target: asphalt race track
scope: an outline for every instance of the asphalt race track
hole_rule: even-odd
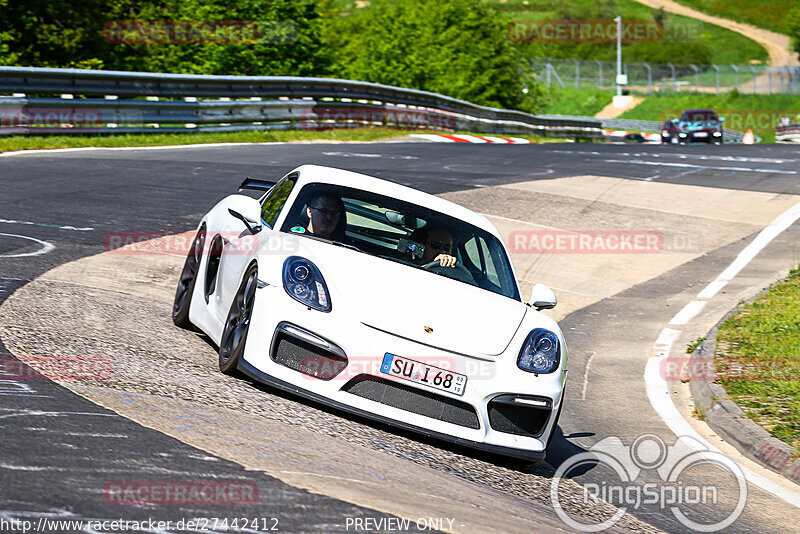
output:
[[[748,477],[742,507],[725,532],[791,532],[800,524],[800,488],[745,459],[694,417],[687,385],[678,380],[662,384],[646,373],[648,362],[661,351],[680,358],[686,345],[709,330],[729,309],[787,273],[800,257],[800,223],[777,235],[718,292],[708,297],[694,314],[678,314],[775,219],[800,203],[800,149],[781,145],[663,146],[573,144],[489,145],[395,142],[370,144],[281,144],[183,148],[67,151],[0,157],[0,346],[4,372],[0,380],[1,443],[0,532],[16,532],[24,519],[43,532],[93,532],[86,522],[63,528],[41,522],[49,519],[171,521],[171,525],[145,527],[147,532],[214,531],[350,532],[395,531],[513,532],[576,530],[553,511],[550,494],[554,473],[566,462],[611,437],[627,447],[644,442],[633,479],[638,485],[663,481],[652,446],[673,448],[681,423],[664,415],[672,405],[691,432],[729,455]],[[200,337],[171,326],[169,308],[182,257],[108,254],[103,243],[123,231],[158,234],[190,232],[205,211],[236,189],[244,175],[272,179],[305,162],[360,171],[447,198],[488,216],[505,237],[519,231],[660,232],[660,248],[649,253],[530,253],[524,242],[509,244],[524,294],[535,281],[552,285],[561,303],[550,313],[559,320],[571,352],[566,404],[546,464],[526,464],[463,449],[348,416],[218,372],[215,349]],[[661,502],[630,505],[612,531],[686,532],[688,520],[711,525],[733,515],[743,488],[712,465],[687,468],[681,485],[714,487],[719,501],[691,503],[683,520]],[[115,502],[108,487],[146,481],[241,484],[256,491],[255,500],[230,506],[189,503],[158,506]],[[102,355],[112,362],[110,376],[87,382],[8,378],[9,365],[55,355]],[[612,478],[602,464],[574,470],[558,489],[566,514],[575,521],[594,525],[616,513],[615,506],[582,502],[588,488],[605,488]],[[187,531],[176,524],[191,519],[204,521]]]

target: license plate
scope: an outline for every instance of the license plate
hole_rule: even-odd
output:
[[[709,133],[705,132],[697,132],[693,134],[695,138],[696,137],[707,137]]]
[[[452,371],[388,353],[386,353],[381,366],[381,372],[388,375],[393,376],[419,384],[435,389],[452,393],[463,396],[467,380],[467,376]]]

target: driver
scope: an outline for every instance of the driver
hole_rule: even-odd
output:
[[[337,196],[329,194],[323,193],[318,194],[311,198],[306,209],[306,213],[308,220],[306,231],[313,235],[325,238],[336,238],[335,233],[344,233],[336,231],[344,225],[340,225],[342,214],[342,202]]]
[[[454,255],[454,244],[451,232],[447,229],[443,227],[432,227],[430,224],[412,233],[411,240],[424,244],[424,250],[423,255],[419,262],[420,265],[425,265],[431,262],[438,261],[442,267],[453,267],[457,264],[457,259]]]

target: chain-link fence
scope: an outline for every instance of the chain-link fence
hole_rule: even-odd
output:
[[[686,91],[718,93],[729,91],[736,88],[743,93],[774,94],[800,94],[800,67],[779,67],[748,65],[691,65],[640,63],[622,63],[622,71],[628,78],[627,89],[635,93],[651,93],[655,91]],[[608,89],[616,88],[616,63],[592,60],[533,58],[529,61],[533,71],[545,85],[589,89],[595,88]]]

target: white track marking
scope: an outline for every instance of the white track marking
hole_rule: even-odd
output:
[[[336,151],[330,151],[328,152],[323,152],[323,155],[330,156],[347,157],[370,158],[394,159],[411,160],[420,159],[416,156],[404,155],[386,155],[378,153],[360,153]]]
[[[424,139],[429,141],[438,142],[455,143],[456,141],[452,139],[435,134],[411,134],[410,137]]]
[[[33,241],[42,245],[41,248],[34,252],[18,254],[8,254],[0,255],[0,258],[14,258],[36,256],[48,253],[55,249],[54,245],[48,242],[27,236],[25,236],[14,234],[0,233],[0,236],[16,237],[19,238]]]
[[[592,361],[596,354],[596,352],[592,351],[588,359],[585,367],[584,380],[582,390],[581,400],[586,400],[586,394],[588,386],[588,377]]]
[[[798,161],[797,159],[785,158],[767,158],[755,157],[733,156],[727,156],[704,154],[682,154],[674,153],[664,154],[641,152],[628,153],[624,152],[604,153],[596,151],[555,150],[554,150],[553,153],[581,155],[600,155],[607,156],[612,155],[630,157],[643,157],[656,158],[679,159],[690,159],[711,160],[738,162],[769,163],[783,164],[784,163],[793,163]]]
[[[477,137],[465,134],[451,134],[452,136],[462,140],[467,141],[471,143],[488,143],[488,141],[482,138]]]
[[[711,298],[718,292],[733,278],[767,245],[776,237],[800,218],[800,204],[797,204],[776,218],[770,225],[763,229],[751,243],[741,251],[735,260],[720,275],[698,294],[698,298]]]
[[[660,364],[663,358],[669,356],[671,348],[681,331],[666,327],[661,332],[653,347],[655,355],[650,357],[647,363],[644,375],[647,393],[650,403],[665,423],[676,436],[691,436],[712,451],[725,454],[707,441],[685,420],[672,401],[666,379],[661,375]],[[710,299],[734,277],[762,250],[776,237],[800,218],[800,203],[780,215],[755,238],[720,275],[697,295],[697,299]],[[747,467],[739,464],[745,475],[747,481],[780,498],[791,505],[800,508],[800,491],[785,488],[755,472]],[[685,324],[699,312],[706,303],[695,299],[677,313],[668,324],[674,325]]]
[[[91,227],[77,227],[66,225],[62,226],[62,225],[43,223],[40,223],[28,221],[14,220],[4,219],[0,218],[0,223],[9,224],[13,224],[28,225],[51,228],[59,229],[63,230],[84,231],[91,231],[95,229]]]
[[[32,416],[50,416],[57,417],[61,416],[80,415],[110,417],[118,417],[118,414],[108,414],[93,412],[63,412],[51,411],[29,410],[21,410],[23,411],[8,414],[0,415],[0,419],[4,419],[13,417]]]
[[[694,300],[687,304],[681,311],[676,314],[670,322],[671,325],[685,325],[701,311],[706,306],[706,301]]]
[[[761,168],[739,167],[713,166],[705,165],[698,165],[686,163],[666,162],[647,160],[618,160],[608,159],[602,161],[610,163],[620,163],[644,165],[702,169],[719,170],[743,172],[754,172],[778,174],[797,174],[797,171],[790,171],[778,169],[767,169]]]
[[[680,331],[668,328],[664,328],[661,332],[658,338],[655,343],[656,348],[660,351],[668,351],[674,342],[674,341],[680,333]]]
[[[539,224],[528,221],[510,218],[497,215],[491,214],[480,213],[481,216],[495,218],[511,222],[529,225],[534,226],[541,228],[545,228],[555,230],[559,230],[565,232],[579,234],[579,232],[575,232],[568,230],[564,230],[554,227]]]

